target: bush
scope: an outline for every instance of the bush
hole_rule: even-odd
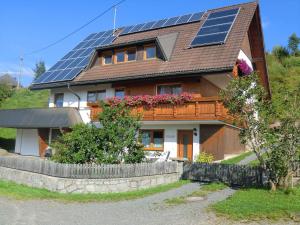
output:
[[[199,163],[212,163],[214,160],[214,156],[212,154],[204,152],[202,152],[198,155],[197,156],[195,161]]]
[[[2,101],[9,97],[13,94],[13,89],[9,86],[4,84],[0,84],[0,105]]]
[[[143,146],[138,141],[137,136],[140,125],[138,118],[132,117],[128,108],[123,104],[112,107],[108,105],[102,104],[103,112],[100,114],[99,121],[102,127],[97,129],[94,125],[89,125],[81,124],[73,127],[71,132],[62,134],[62,136],[53,146],[56,151],[53,157],[53,160],[63,163],[77,163],[81,164],[86,163],[95,163],[102,164],[100,163],[114,164],[123,162],[126,163],[140,163],[144,158]]]

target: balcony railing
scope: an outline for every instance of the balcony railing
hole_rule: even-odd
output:
[[[165,120],[169,121],[180,120],[219,120],[227,122],[232,122],[233,118],[228,114],[226,109],[222,103],[219,97],[195,97],[189,101],[179,105],[165,104],[161,104],[153,107],[143,106],[132,107],[132,115],[142,115],[142,120],[147,121]],[[91,120],[94,121],[98,119],[98,114],[102,112],[102,110],[99,104],[91,103],[87,103],[91,110]]]

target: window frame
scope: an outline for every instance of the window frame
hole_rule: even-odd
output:
[[[113,51],[105,51],[101,53],[102,58],[101,63],[103,65],[110,65],[114,64],[114,55]],[[105,57],[107,56],[111,56],[111,63],[105,63]]]
[[[126,62],[126,49],[118,49],[114,51],[114,63],[117,64],[121,64]],[[124,56],[124,61],[118,62],[117,59],[117,53],[121,53],[119,52],[123,52]]]
[[[105,99],[106,97],[106,90],[104,89],[102,90],[88,91],[87,94],[87,102],[88,104],[92,103],[96,103],[101,100],[98,99],[99,92],[100,93],[105,93]],[[96,93],[96,101],[90,101],[89,102],[88,97],[90,93]]]
[[[157,48],[155,44],[146,44],[148,45],[144,45],[143,55],[143,59],[146,60],[152,60],[157,59]],[[147,48],[153,48],[154,46],[155,52],[155,56],[151,58],[147,58]]]
[[[157,84],[156,87],[156,95],[161,95],[159,92],[159,87],[162,86],[180,86],[181,88],[181,93],[183,93],[183,87],[181,83],[168,83],[164,84]]]
[[[137,61],[137,47],[129,47],[125,50],[126,56],[126,62],[133,62]],[[130,51],[133,50],[135,51],[135,59],[133,60],[128,60],[128,51]]]
[[[124,93],[124,97],[122,99],[126,96],[125,88],[121,87],[117,88],[115,88],[115,91],[114,96],[117,97],[116,94],[117,91],[123,91]]]
[[[53,104],[54,102],[54,107],[58,108],[62,108],[64,103],[64,93],[54,93],[54,100]],[[56,96],[62,96],[62,105],[61,106],[57,106],[57,102],[56,104],[58,97]]]
[[[164,151],[164,147],[165,135],[164,129],[140,129],[140,134],[145,131],[148,132],[150,132],[150,147],[144,147],[143,149],[147,151],[162,151],[162,152]],[[163,147],[154,147],[154,132],[158,132],[156,131],[161,132],[162,132],[163,139],[162,146]]]

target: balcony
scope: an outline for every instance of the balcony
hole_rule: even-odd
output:
[[[179,105],[165,104],[161,104],[153,107],[143,106],[132,107],[132,115],[141,115],[143,121],[160,121],[162,120],[167,121],[174,121],[179,120],[183,121],[188,120],[216,120],[223,121],[229,123],[233,123],[233,118],[227,114],[227,110],[221,102],[219,97],[193,97],[193,99],[189,101]],[[102,110],[98,103],[87,103],[91,110],[91,120],[96,122],[98,115]]]

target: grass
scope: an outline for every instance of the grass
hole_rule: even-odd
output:
[[[300,187],[297,187],[291,194],[287,194],[283,191],[279,190],[275,192],[270,191],[265,189],[243,189],[239,190],[231,197],[225,200],[218,202],[210,207],[219,215],[225,216],[231,219],[236,220],[251,220],[270,219],[274,219],[289,218],[293,215],[300,213]]]
[[[226,184],[213,182],[202,186],[200,189],[186,196],[182,196],[173,198],[171,198],[164,200],[165,204],[172,206],[175,205],[183,204],[187,203],[187,198],[190,197],[204,197],[213,192],[221,190],[226,188],[228,186],[224,185]]]
[[[23,88],[25,89],[20,89],[15,91],[13,95],[9,98],[4,100],[0,105],[0,109],[7,109],[28,108],[38,108],[47,107],[48,105],[49,92],[48,90],[38,91],[31,91],[27,89]],[[5,149],[9,151],[13,151],[14,149],[15,140],[16,134],[16,129],[8,128],[0,128],[0,147]]]
[[[260,164],[259,160],[257,159],[254,160],[249,163],[249,165],[254,166],[259,166]],[[267,153],[263,153],[262,156],[265,160],[267,157]]]
[[[89,194],[68,194],[48,191],[47,189],[34,188],[27,186],[8,181],[0,180],[0,196],[10,197],[19,200],[30,200],[34,199],[49,200],[56,200],[66,202],[103,202],[116,201],[129,200],[146,197],[147,196],[162,192],[165,192],[172,189],[177,188],[185,184],[189,183],[189,181],[180,180],[180,181],[173,183],[159,186],[146,189],[128,192],[118,193]]]
[[[236,164],[243,160],[244,159],[249,156],[254,152],[250,151],[248,152],[246,152],[241,154],[237,156],[226,160],[222,160],[221,163],[222,164]]]

